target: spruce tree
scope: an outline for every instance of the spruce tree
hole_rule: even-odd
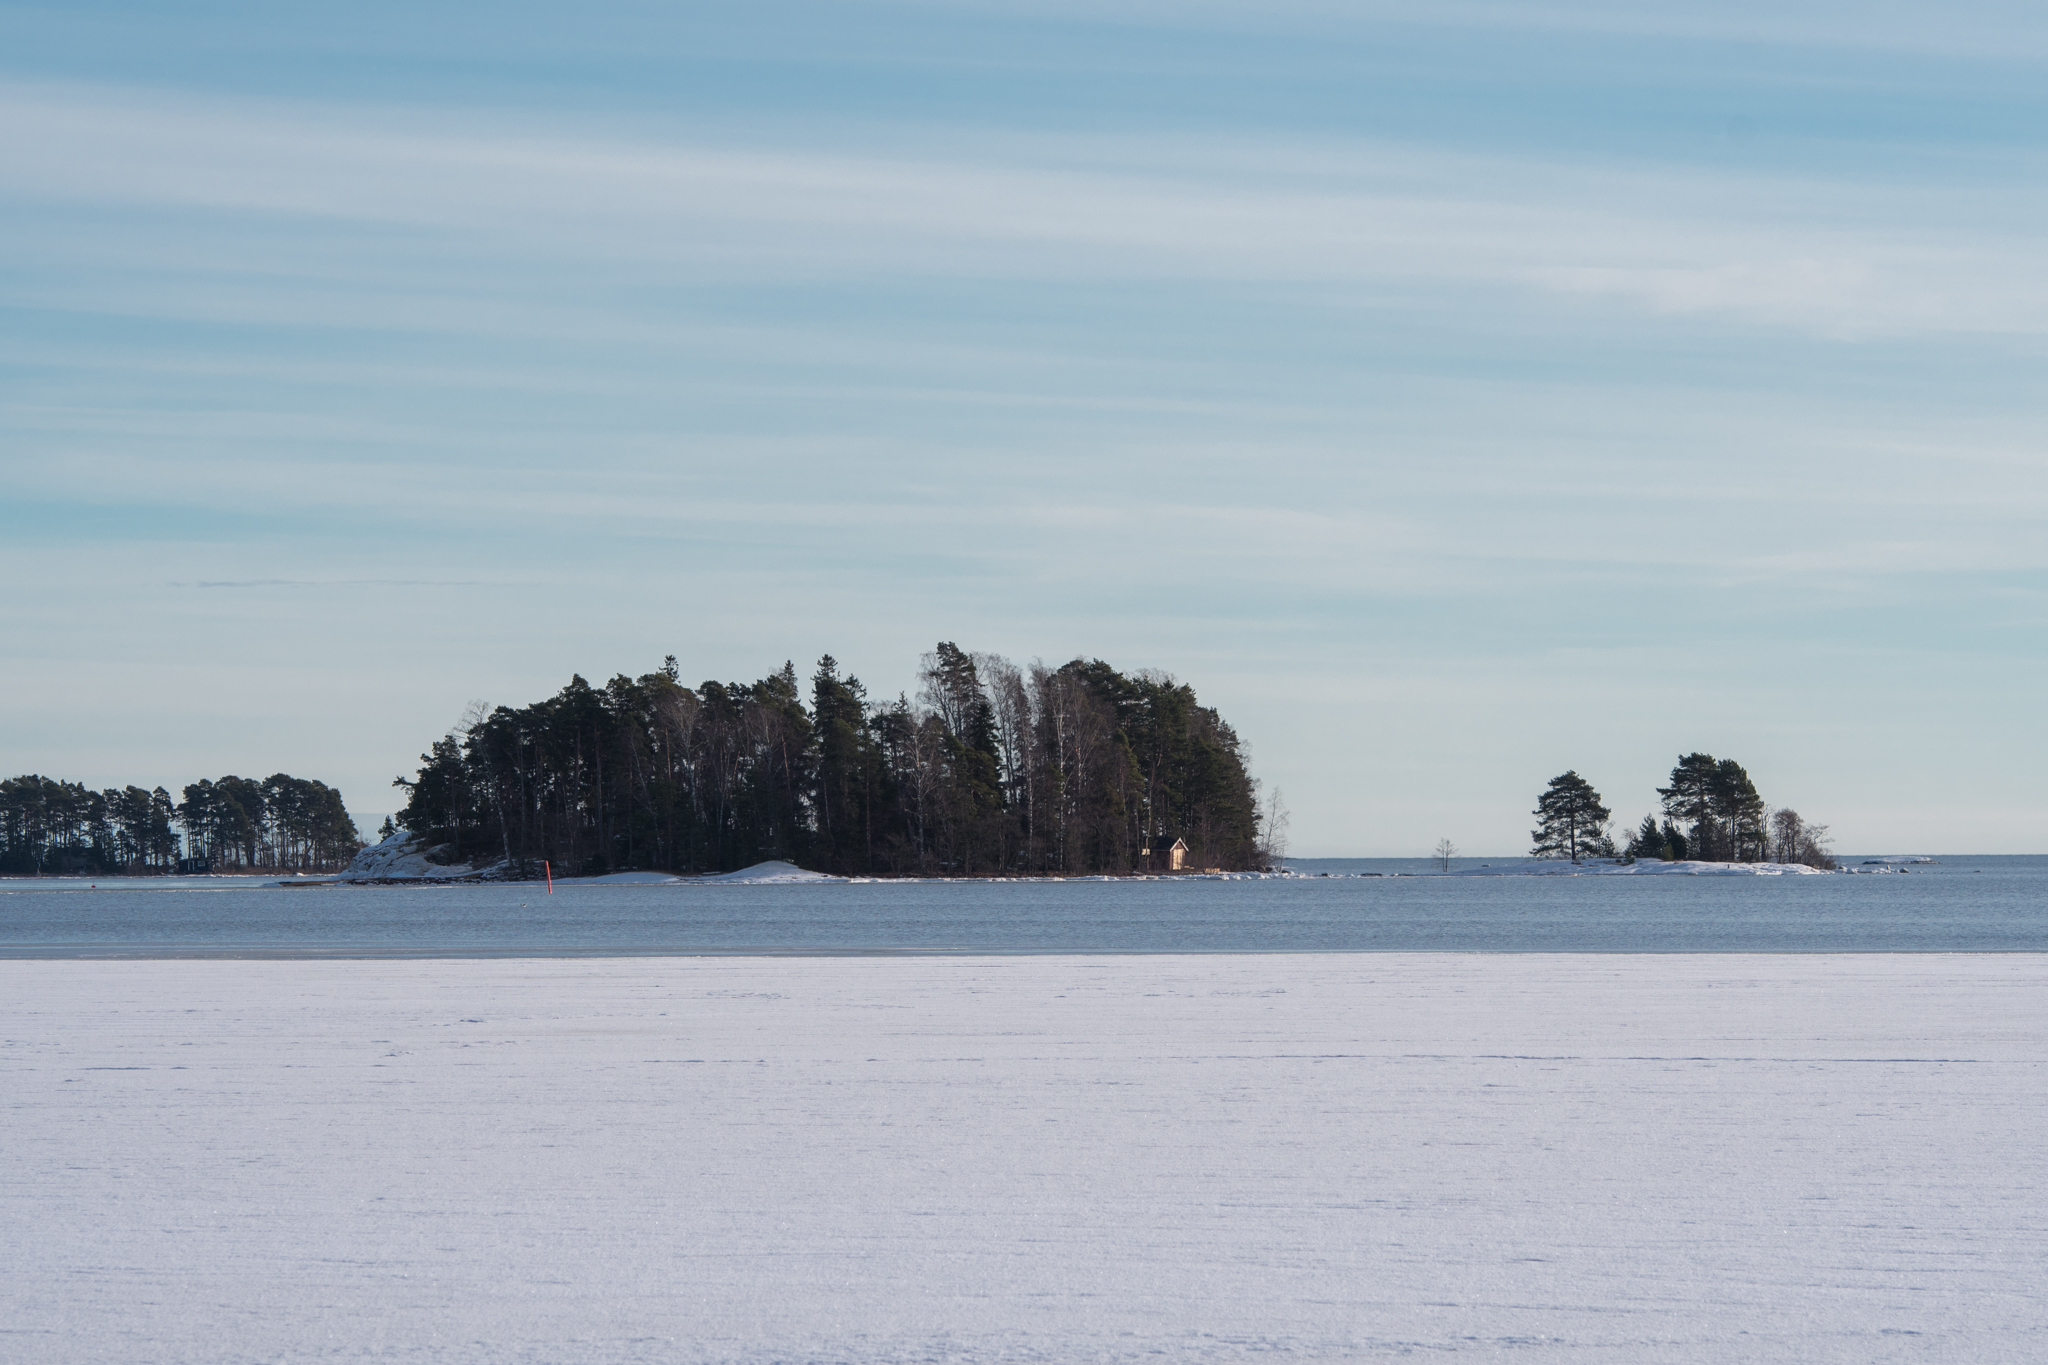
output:
[[[1659,828],[1654,815],[1646,815],[1631,839],[1627,849],[1628,856],[1639,859],[1670,860],[1670,848],[1666,836]]]

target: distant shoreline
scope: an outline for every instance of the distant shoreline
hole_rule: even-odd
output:
[[[960,876],[915,873],[835,876],[776,861],[730,872],[691,874],[632,870],[593,876],[557,876],[551,882],[562,887],[620,887],[748,885],[965,884],[1044,884],[1268,880],[1541,878],[1638,876],[1740,878],[1902,874],[1943,860],[1927,855],[1889,855],[1851,861],[1831,872],[1798,865],[1758,863],[1582,861],[1503,858],[1476,866],[1449,869],[1323,870],[1292,866],[1242,871],[1051,873],[996,873]],[[381,876],[253,870],[224,873],[0,874],[0,884],[134,884],[156,882],[262,882],[275,888],[356,887],[543,886],[551,879],[492,875],[494,868],[439,876],[428,874]],[[1426,862],[1435,860],[1417,857],[1304,859],[1300,862]]]

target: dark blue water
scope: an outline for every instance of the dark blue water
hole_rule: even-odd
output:
[[[618,886],[514,886],[276,888],[232,879],[109,883],[0,880],[0,957],[341,956],[532,956],[770,952],[1144,952],[1444,950],[1518,952],[2048,951],[2048,857],[1948,858],[1905,874],[1819,877],[1341,877],[1250,881]],[[1297,860],[1303,870],[1421,872],[1421,860]]]

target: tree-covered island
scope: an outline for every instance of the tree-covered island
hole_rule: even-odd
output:
[[[922,659],[918,694],[878,703],[828,655],[818,661],[805,690],[792,663],[756,682],[683,684],[673,655],[655,672],[592,686],[579,675],[550,699],[476,715],[425,752],[397,819],[448,864],[503,865],[514,875],[537,875],[543,859],[559,872],[719,872],[778,858],[834,874],[919,876],[1074,875],[1174,868],[1239,870],[1267,865],[1273,855],[1239,736],[1186,685],[1156,671],[1121,672],[1098,659],[1022,667],[996,655],[966,652],[948,641]]]
[[[279,773],[262,780],[230,776],[185,785],[179,802],[163,787],[90,789],[82,784],[30,774],[0,781],[0,873],[26,874],[145,875],[187,871],[221,872],[334,871],[347,863],[363,843],[338,791],[321,782]]]
[[[1770,809],[1741,763],[1698,752],[1680,756],[1666,786],[1657,788],[1663,819],[1648,813],[1619,850],[1609,827],[1611,813],[1591,784],[1572,770],[1550,780],[1534,812],[1540,823],[1532,833],[1532,857],[1580,859],[1591,857],[1750,863],[1772,862],[1835,869],[1826,825],[1810,824],[1791,808]]]

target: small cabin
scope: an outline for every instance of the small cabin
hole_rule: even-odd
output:
[[[1183,870],[1188,848],[1183,839],[1175,838],[1166,843],[1164,836],[1155,836],[1141,852],[1149,870],[1175,872]]]

